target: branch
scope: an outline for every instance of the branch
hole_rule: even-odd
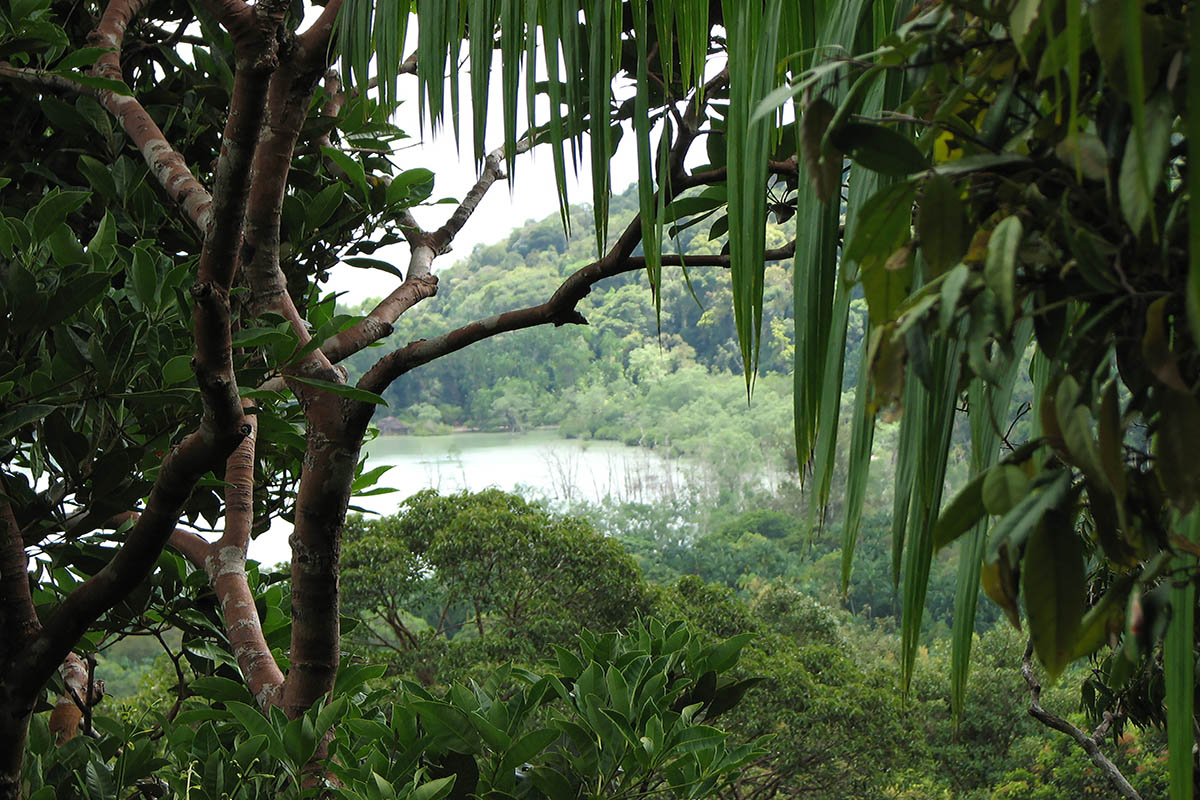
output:
[[[28,571],[28,561],[19,527],[8,498],[4,493],[4,486],[0,482],[0,630],[4,631],[6,641],[0,642],[0,655],[6,656],[19,650],[40,631],[40,626],[32,600]]]
[[[728,254],[683,256],[678,254],[664,254],[661,258],[662,266],[699,267],[716,267],[729,268],[731,264],[731,258]],[[783,247],[764,251],[764,261],[779,261],[791,259],[795,254],[796,241],[792,240]],[[626,262],[629,269],[624,271],[632,271],[646,267],[646,259],[643,257],[630,257]]]
[[[271,80],[277,66],[277,32],[282,29],[282,12],[265,3],[261,11],[249,8],[240,0],[208,0],[208,4],[234,36],[237,68],[214,179],[214,203],[211,229],[207,230],[198,272],[200,280],[214,280],[228,291],[238,268],[253,177],[252,166],[262,132]]]
[[[182,156],[172,148],[161,130],[136,98],[98,89],[94,94],[101,103],[121,124],[123,129],[140,152],[156,179],[203,237],[211,220],[212,197],[191,172]],[[88,44],[106,49],[93,67],[93,75],[122,81],[120,58],[126,27],[136,15],[150,0],[114,0],[109,3],[96,27],[87,37]]]
[[[0,76],[40,89],[62,93],[75,93],[95,96],[99,94],[96,90],[58,74],[33,68],[17,67],[6,61],[0,61]]]
[[[187,436],[166,455],[144,509],[122,546],[99,572],[74,589],[60,604],[35,640],[16,657],[14,694],[32,696],[44,684],[90,626],[150,574],[175,528],[190,494],[201,478],[229,455],[251,429],[243,419],[230,353],[230,319],[227,295],[204,282],[193,287],[196,352],[193,363],[205,409],[199,428]]]
[[[1116,765],[1100,750],[1097,739],[1065,720],[1045,710],[1040,703],[1041,685],[1034,674],[1032,661],[1033,645],[1031,639],[1025,650],[1022,660],[1021,671],[1030,691],[1030,701],[1028,713],[1044,725],[1072,737],[1087,754],[1093,763],[1108,779],[1120,795],[1128,800],[1141,800],[1141,797],[1124,776]]]
[[[395,379],[417,367],[497,334],[551,323],[557,326],[565,324],[587,324],[587,320],[576,310],[577,303],[588,294],[595,283],[617,275],[645,268],[645,258],[632,256],[610,264],[606,259],[591,263],[569,276],[550,299],[545,303],[476,320],[441,336],[415,341],[384,357],[359,381],[358,386],[377,393],[384,391]],[[710,255],[683,257],[676,255],[663,255],[663,266],[728,267],[730,259],[728,255]],[[794,256],[795,241],[781,248],[765,251],[764,260],[785,260]]]
[[[697,186],[719,183],[727,180],[728,167],[720,167],[683,176],[676,188],[680,191]],[[784,161],[768,161],[767,166],[768,174],[788,176],[798,176],[798,164],[794,157]]]
[[[198,569],[205,569],[205,561],[210,551],[211,543],[197,534],[187,530],[176,528],[168,538],[168,545],[185,557],[192,566]]]
[[[329,52],[336,21],[342,5],[342,0],[329,0],[317,20],[313,22],[311,26],[297,37],[297,41],[303,51],[312,54],[320,54],[320,58],[327,59]]]
[[[487,155],[479,178],[446,222],[430,235],[421,231],[410,215],[407,221],[413,224],[404,226],[411,250],[409,266],[402,284],[372,310],[368,316],[323,343],[321,349],[333,364],[392,334],[395,320],[418,302],[436,294],[438,281],[432,274],[432,261],[447,250],[454,238],[470,218],[492,185],[503,176],[502,166],[505,160],[505,149],[501,146]],[[527,152],[535,143],[532,136],[525,136],[516,143],[516,154]]]
[[[492,151],[486,156],[480,176],[444,225],[432,234],[430,244],[438,254],[444,251],[474,212],[478,205],[495,181],[504,175],[502,166],[507,156],[503,146]],[[531,149],[535,142],[532,134],[528,134],[516,142],[514,156],[525,153]]]
[[[226,485],[225,532],[210,549],[205,561],[205,567],[221,607],[227,636],[248,688],[264,710],[276,702],[284,677],[265,639],[252,592],[248,584],[245,565],[253,518],[253,499],[257,417],[253,414],[247,414],[249,433],[227,460],[225,476]],[[244,400],[246,411],[251,410],[252,404]]]

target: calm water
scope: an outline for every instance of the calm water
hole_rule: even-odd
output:
[[[441,436],[384,436],[366,445],[367,469],[385,465],[391,466],[375,486],[397,489],[391,493],[352,498],[351,505],[367,511],[384,514],[393,513],[406,497],[428,487],[446,494],[463,490],[476,491],[491,487],[554,500],[599,501],[607,497],[625,501],[651,502],[677,492],[686,479],[685,468],[651,451],[614,442],[565,439],[553,430],[518,433],[458,433]],[[291,527],[281,521],[270,531],[252,542],[249,556],[269,565],[289,558],[287,539]]]

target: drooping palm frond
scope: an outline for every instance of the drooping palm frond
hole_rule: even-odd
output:
[[[1032,323],[1026,319],[1021,324],[1016,336],[1014,351],[999,383],[993,384],[977,377],[972,380],[967,391],[968,400],[971,450],[970,464],[972,480],[981,475],[996,463],[1007,427],[1013,388],[1017,373],[1023,362],[1023,355],[1032,332]],[[981,563],[987,539],[988,523],[984,518],[961,541],[953,612],[951,652],[951,708],[955,721],[960,720],[963,713],[980,584]]]
[[[764,189],[769,145],[774,127],[774,115],[754,115],[761,101],[774,86],[781,2],[770,0],[764,5],[730,0],[724,3],[725,19],[729,34],[730,103],[727,117],[729,238],[735,321],[749,391],[757,368],[762,321],[763,275],[762,255],[765,241],[766,199]]]

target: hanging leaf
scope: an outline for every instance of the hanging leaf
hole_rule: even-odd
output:
[[[1045,516],[1029,538],[1022,570],[1022,590],[1034,649],[1052,683],[1071,660],[1083,615],[1086,580],[1083,543],[1074,530],[1071,515],[1052,511]]]
[[[1005,514],[1014,507],[1028,493],[1030,481],[1024,470],[1014,465],[1004,464],[985,472],[981,490],[982,502],[988,513],[997,516]]]
[[[1020,571],[1019,566],[1011,562],[1007,547],[1003,547],[997,553],[995,558],[985,559],[981,567],[980,585],[988,597],[999,606],[1015,629],[1021,630],[1020,616],[1018,603]]]
[[[932,277],[936,277],[958,263],[965,254],[969,240],[966,215],[958,190],[951,181],[943,176],[934,174],[925,182],[917,218],[917,233],[922,254],[932,269]]]
[[[1014,215],[1004,218],[992,232],[988,241],[987,254],[984,271],[985,282],[995,295],[999,303],[1005,325],[1011,326],[1015,315],[1016,258],[1023,236],[1023,227],[1019,218]]]
[[[903,176],[929,169],[929,163],[911,140],[891,128],[864,122],[852,122],[840,126],[829,134],[832,145],[838,150],[845,153],[853,160],[866,168],[885,175]]]
[[[1122,214],[1135,234],[1140,234],[1153,208],[1153,197],[1163,177],[1163,168],[1169,147],[1174,112],[1169,98],[1160,95],[1150,100],[1145,110],[1145,130],[1132,130],[1127,140],[1119,174],[1118,191]]]

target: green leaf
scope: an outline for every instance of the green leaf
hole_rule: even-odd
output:
[[[69,70],[56,70],[55,74],[61,77],[84,86],[109,92],[122,96],[133,96],[132,90],[122,81],[82,74]]]
[[[281,754],[282,742],[278,733],[264,714],[258,709],[243,702],[230,701],[225,703],[226,709],[251,736],[265,736],[272,745],[272,753],[278,758]]]
[[[1140,234],[1153,208],[1153,197],[1163,177],[1163,168],[1169,148],[1172,122],[1174,114],[1170,98],[1159,94],[1146,105],[1145,131],[1132,130],[1127,139],[1119,174],[1118,191],[1122,214],[1135,234]]]
[[[531,731],[520,737],[513,745],[505,756],[503,764],[504,769],[516,769],[532,760],[559,738],[560,732],[551,728],[543,728]]]
[[[1104,644],[1113,625],[1122,621],[1128,597],[1135,578],[1130,574],[1118,580],[1106,591],[1104,595],[1082,618],[1072,656],[1073,660],[1091,655]]]
[[[970,530],[985,517],[987,510],[983,504],[982,489],[988,473],[984,472],[975,476],[961,489],[941,511],[934,529],[934,550],[939,550],[955,540],[964,533]]]
[[[830,133],[830,141],[836,149],[847,154],[853,160],[866,168],[884,175],[903,176],[929,169],[929,163],[911,140],[891,128],[864,122],[852,122],[840,126]]]
[[[116,184],[111,172],[106,165],[86,154],[82,154],[78,157],[77,164],[78,168],[87,178],[92,187],[101,195],[109,200],[115,200],[118,195]]]
[[[346,385],[312,378],[297,376],[289,376],[289,380],[294,380],[300,383],[324,390],[345,398],[361,402],[388,407],[387,401],[380,396],[371,392]]]
[[[826,143],[826,131],[835,114],[836,109],[828,100],[818,97],[806,106],[800,124],[800,152],[810,184],[816,193],[818,200],[823,203],[829,202],[840,188],[842,180],[842,154]]]
[[[731,637],[715,646],[707,661],[708,668],[719,673],[723,672],[733,667],[737,662],[744,647],[756,637],[751,633],[743,633]]]
[[[305,223],[309,229],[315,230],[329,220],[340,204],[345,193],[344,186],[340,183],[334,183],[317,193],[308,204],[306,208]]]
[[[308,715],[290,721],[286,726],[283,733],[283,743],[284,749],[293,765],[299,769],[307,765],[312,758],[319,743],[319,739],[313,726],[312,720]]]
[[[1190,201],[1187,206],[1188,216],[1188,274],[1186,288],[1186,303],[1187,315],[1193,341],[1200,341],[1200,203]],[[1188,34],[1188,66],[1186,112],[1186,129],[1191,132],[1200,131],[1200,14],[1192,13],[1190,17],[1190,26]],[[1200,136],[1193,134],[1187,137],[1187,164],[1200,164]],[[1189,198],[1200,198],[1200,169],[1188,169],[1186,179]]]
[[[943,176],[934,174],[925,183],[916,224],[921,251],[929,265],[933,268],[932,277],[938,276],[959,262],[968,249],[969,235],[964,207],[958,190],[952,182]]]
[[[138,246],[133,249],[133,257],[130,264],[130,275],[134,292],[143,305],[148,308],[154,306],[158,281],[158,275],[154,257],[142,247]]]
[[[452,775],[427,782],[412,791],[409,795],[409,800],[439,800],[449,795],[453,788],[457,775]]]
[[[43,404],[28,404],[20,407],[1,416],[0,417],[0,439],[4,438],[28,424],[44,418],[57,407]]]
[[[1194,625],[1196,599],[1195,581],[1183,581],[1172,586],[1170,597],[1172,613],[1164,641],[1163,664],[1166,684],[1165,701],[1167,710],[1168,766],[1171,800],[1188,800],[1194,794],[1194,704],[1195,682]],[[1196,510],[1181,522],[1183,538],[1192,543],[1200,541],[1200,510]],[[1180,567],[1195,569],[1196,560],[1194,556],[1181,556],[1178,560]]]
[[[1023,54],[1027,52],[1026,46],[1030,35],[1034,30],[1034,23],[1038,18],[1040,9],[1042,4],[1041,0],[1018,0],[1010,14],[1009,21],[1014,43],[1019,51]]]
[[[355,158],[334,148],[322,146],[320,151],[332,161],[360,192],[360,198],[365,200],[370,194],[368,183],[363,165]]]
[[[339,668],[334,688],[334,695],[349,695],[355,692],[364,685],[367,681],[374,680],[382,676],[386,671],[386,666],[380,665],[347,664]]]
[[[318,737],[323,737],[335,723],[345,715],[349,699],[345,696],[340,696],[320,709],[316,717],[314,728]]]
[[[402,280],[405,278],[404,273],[399,269],[390,263],[378,259],[362,257],[352,257],[348,258],[344,258],[343,262],[352,267],[363,269],[373,269],[386,272]]]
[[[860,212],[847,222],[848,229],[844,257],[850,264],[881,266],[908,239],[911,223],[912,206],[916,195],[916,187],[907,183],[897,183],[882,188],[864,203]],[[882,324],[886,319],[876,319],[872,317],[873,324]]]
[[[731,70],[727,134],[731,273],[734,301],[734,315],[748,392],[758,367],[763,312],[766,197],[763,191],[770,143],[775,121],[774,114],[752,119],[754,111],[774,85],[781,0],[768,0],[764,4],[724,2],[724,19],[728,34],[728,52],[731,63],[742,64],[747,68]]]
[[[222,702],[229,701],[253,702],[253,699],[244,684],[230,679],[217,676],[206,676],[196,678],[189,683],[189,688],[197,694],[208,699]]]
[[[54,66],[59,70],[66,70],[92,66],[105,52],[110,52],[110,48],[94,47],[82,47],[66,55]]]
[[[872,324],[880,325],[891,321],[909,293],[913,282],[914,252],[913,243],[909,242],[902,245],[882,261],[873,257],[860,265],[860,277],[868,305],[869,315]]]
[[[984,474],[981,495],[984,506],[989,514],[1000,516],[1007,513],[1027,494],[1031,483],[1024,470],[1015,465],[1003,464],[995,467]]]
[[[989,238],[984,273],[985,283],[993,292],[998,300],[1005,324],[1011,326],[1015,316],[1015,299],[1016,257],[1023,238],[1023,225],[1016,215],[1004,218],[996,227]]]
[[[117,796],[117,788],[111,772],[107,765],[93,757],[87,764],[85,768],[85,779],[89,794],[95,798],[108,798]]]
[[[1028,494],[998,521],[989,540],[987,561],[996,560],[1001,546],[1005,545],[1013,552],[1019,550],[1032,531],[1049,509],[1058,507],[1067,497],[1071,490],[1070,471],[1061,470],[1037,476]]]
[[[1052,683],[1071,660],[1082,619],[1086,586],[1083,544],[1073,529],[1071,517],[1065,514],[1049,513],[1038,524],[1029,539],[1022,568],[1022,589],[1034,649]]]
[[[186,382],[192,379],[194,373],[191,363],[191,357],[186,355],[180,355],[171,358],[162,366],[162,373],[165,385],[172,385]]]
[[[55,189],[46,194],[26,216],[25,220],[35,241],[45,241],[54,230],[91,197],[91,193],[87,191],[63,191]]]

